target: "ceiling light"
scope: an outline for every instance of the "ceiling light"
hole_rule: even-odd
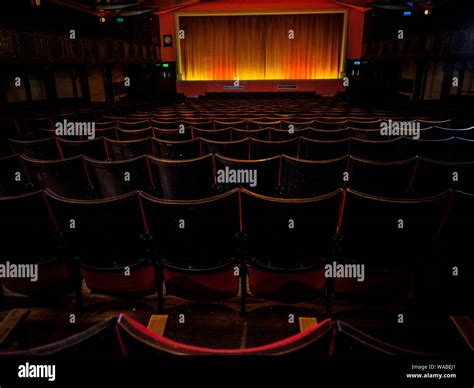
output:
[[[97,2],[96,9],[101,10],[119,10],[135,6],[140,5],[141,1],[125,0],[96,0],[96,4]]]
[[[135,16],[153,12],[155,11],[155,8],[141,8],[143,9],[138,9],[121,11],[119,15],[124,17],[129,16]]]

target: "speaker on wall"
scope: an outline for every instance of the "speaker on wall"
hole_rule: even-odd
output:
[[[164,34],[163,37],[163,46],[166,47],[171,47],[173,46],[173,42],[172,35],[166,34]]]

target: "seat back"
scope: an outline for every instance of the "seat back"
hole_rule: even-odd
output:
[[[375,269],[412,271],[430,255],[433,241],[447,207],[449,199],[449,193],[443,193],[437,196],[419,199],[387,199],[360,193],[348,188],[339,232],[344,236],[344,258],[358,263],[366,264],[366,269]]]
[[[392,198],[401,198],[410,196],[410,186],[417,162],[417,158],[411,158],[403,161],[389,162],[376,162],[354,157],[351,157],[349,165],[349,178],[348,187],[358,191],[373,195]]]
[[[300,270],[322,264],[324,259],[329,258],[333,235],[335,235],[342,195],[342,189],[321,196],[304,199],[280,199],[261,196],[246,190],[242,191],[241,198],[243,231],[247,236],[249,257],[267,267],[291,271]]]
[[[145,139],[125,141],[117,141],[109,139],[105,139],[105,143],[108,151],[108,155],[111,160],[116,161],[131,159],[139,156],[146,155],[150,155],[153,153],[151,139],[147,138]]]
[[[57,193],[68,198],[84,199],[90,197],[90,182],[83,163],[82,157],[78,156],[66,159],[48,161],[31,159],[21,155],[22,162],[31,180],[35,187],[43,189],[49,189],[53,190]]]
[[[107,154],[107,150],[104,142],[104,138],[95,138],[97,139],[89,140],[73,141],[61,139],[57,139],[58,147],[60,148],[62,156],[66,158],[83,155],[92,159],[101,160],[105,160],[108,158]]]
[[[148,167],[146,156],[141,156],[136,158],[122,161],[106,162],[84,158],[84,163],[94,191],[98,198],[109,198],[114,197],[131,192],[135,190],[152,190],[153,185]]]
[[[326,194],[344,186],[344,178],[343,173],[346,171],[348,163],[348,157],[343,157],[336,159],[315,161],[302,160],[284,156],[282,160],[282,195],[286,198],[296,198],[311,197]]]
[[[18,140],[9,139],[10,145],[14,153],[23,154],[30,158],[42,160],[53,160],[61,158],[60,152],[57,146],[56,139],[53,137],[39,140],[32,140],[28,141]]]
[[[198,199],[210,197],[215,194],[214,187],[215,179],[213,165],[213,155],[205,155],[205,156],[193,159],[183,160],[168,160],[148,157],[149,164],[152,178],[156,189],[155,194],[161,198],[168,199]]]
[[[276,157],[257,160],[240,160],[224,157],[220,155],[215,155],[216,171],[216,182],[220,190],[227,191],[240,187],[247,188],[260,194],[271,196],[276,195],[280,181],[280,157]]]

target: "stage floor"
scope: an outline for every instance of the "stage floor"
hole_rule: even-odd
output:
[[[345,90],[342,79],[329,79],[325,80],[270,80],[266,81],[262,80],[248,81],[240,80],[238,88],[234,86],[234,81],[230,80],[226,81],[177,81],[177,93],[181,93],[187,96],[202,96],[210,92],[227,92],[231,93],[246,92],[313,92],[316,94],[324,96],[333,96],[337,93]]]

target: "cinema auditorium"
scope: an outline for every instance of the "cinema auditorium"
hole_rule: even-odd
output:
[[[474,235],[474,12],[469,0],[16,0],[2,2],[0,15],[0,364],[11,366],[17,378],[36,378],[34,365],[72,358],[91,363],[90,359],[117,360],[118,366],[138,357],[151,362],[159,376],[160,360],[200,360],[202,354],[217,360],[269,360],[276,370],[287,361],[316,362],[340,361],[344,371],[361,364],[360,360],[375,360],[383,365],[415,358],[389,378],[403,382],[410,378],[405,373],[420,373],[420,380],[438,372],[443,383],[462,378],[461,360],[473,360]],[[11,360],[23,361],[23,377]]]

